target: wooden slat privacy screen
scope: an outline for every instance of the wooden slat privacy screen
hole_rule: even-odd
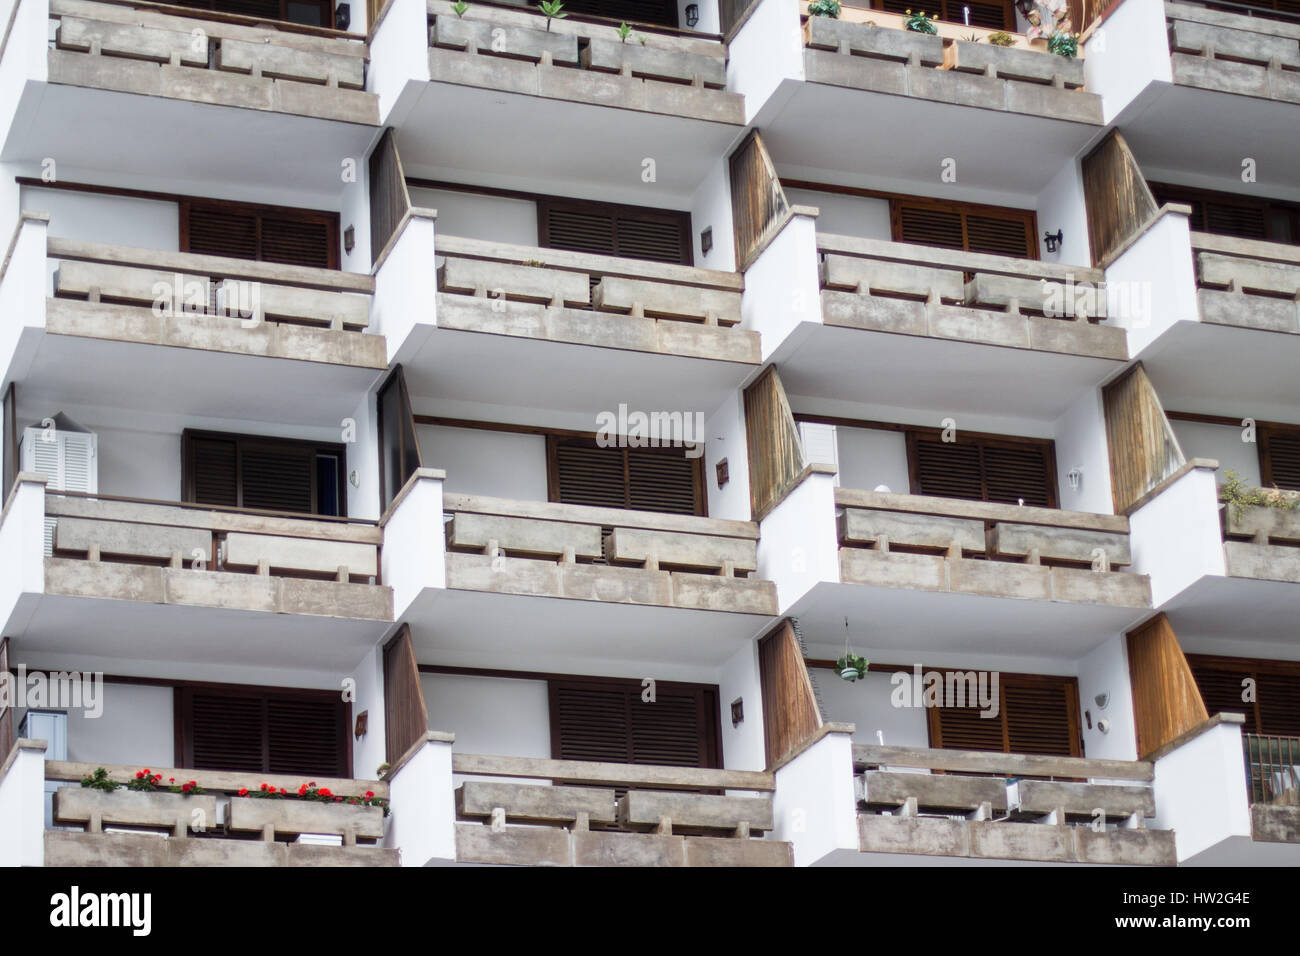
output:
[[[906,434],[912,494],[1007,503],[1053,508],[1058,507],[1054,445],[1048,440],[956,436],[956,441],[946,442],[937,436],[910,429]]]
[[[1158,211],[1158,206],[1127,143],[1118,131],[1113,131],[1082,162],[1082,176],[1093,265],[1098,265],[1140,232]]]
[[[548,680],[552,757],[558,759],[716,768],[721,766],[720,732],[717,688],[711,685],[658,681],[653,685],[653,700],[642,680],[563,678]]]
[[[1127,643],[1138,753],[1143,758],[1206,720],[1208,715],[1191,669],[1167,617],[1162,613],[1141,627],[1127,634]]]
[[[1224,712],[1245,714],[1244,732],[1280,736],[1300,736],[1300,662],[1251,659],[1189,654],[1187,660],[1208,713],[1212,715]],[[1253,686],[1253,695],[1247,692]]]
[[[1116,0],[1067,0],[1067,6],[1072,32],[1079,36],[1096,22],[1110,7],[1117,5]]]
[[[1083,756],[1080,731],[1077,679],[1072,677],[999,673],[999,707],[997,716],[985,718],[979,705],[960,707],[932,707],[927,710],[931,746],[939,748],[1066,756]]]
[[[384,682],[386,762],[392,763],[404,755],[428,730],[428,713],[422,687],[422,683],[411,637],[409,625],[404,626],[384,648]]]
[[[792,624],[787,620],[759,641],[758,646],[767,767],[771,767],[810,737],[823,724],[804,657],[795,635]]]
[[[719,0],[720,27],[723,34],[728,34],[748,11],[759,0]]]
[[[789,204],[782,188],[771,159],[764,146],[759,132],[755,130],[748,136],[731,156],[729,161],[733,217],[736,236],[737,271],[744,271],[758,250],[782,224],[789,209]]]
[[[382,508],[386,511],[412,474],[422,465],[422,460],[411,402],[406,385],[403,367],[399,364],[395,368],[377,395],[377,428],[379,435],[379,470],[382,499]]]
[[[178,686],[175,691],[175,706],[178,719],[176,766],[195,769],[301,774],[309,781],[313,776],[350,777],[349,707],[337,692],[254,687],[232,685],[221,689],[205,686]]]
[[[1103,399],[1110,464],[1113,503],[1116,514],[1124,514],[1143,496],[1185,463],[1185,458],[1154,389],[1142,366],[1139,362],[1122,377],[1103,388]]]
[[[694,515],[706,515],[706,500],[701,457],[687,458],[683,448],[665,447],[654,448],[602,447],[593,439],[547,435],[547,452],[549,500],[562,503]]]
[[[376,261],[395,232],[403,217],[411,207],[411,203],[395,141],[393,129],[388,128],[380,139],[369,159],[369,190],[371,225],[370,231],[372,264]]]
[[[0,762],[7,758],[15,740],[14,721],[14,708],[5,700],[0,700]],[[7,675],[9,671],[9,659],[8,655],[9,637],[0,638],[0,675]]]
[[[800,436],[776,367],[770,365],[759,378],[744,391],[744,400],[752,517],[759,521],[792,488],[802,472],[805,461]]]

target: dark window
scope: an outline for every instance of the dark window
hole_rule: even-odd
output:
[[[714,686],[658,681],[654,688],[654,701],[643,700],[644,689],[640,680],[567,678],[549,680],[552,758],[675,766],[720,767],[718,692]]]
[[[927,14],[937,14],[940,21],[1004,31],[1015,31],[1016,20],[1010,0],[996,0],[980,2],[969,0],[932,0],[930,4],[919,3],[914,0],[877,0],[873,7],[897,14],[924,9]],[[866,2],[846,4],[855,7],[869,7]],[[969,10],[969,22],[963,15]]]
[[[943,441],[941,434],[909,430],[907,437],[912,494],[966,499],[1055,508],[1058,504],[1053,443],[1049,440],[957,435],[954,442]]]
[[[957,203],[946,203],[911,198],[891,200],[893,240],[988,254],[1037,259],[1036,217],[1034,211]]]
[[[689,213],[574,200],[543,198],[537,201],[539,221],[539,242],[542,247],[689,265],[692,261]]]
[[[1078,724],[1078,694],[1076,678],[1000,673],[999,678],[999,704],[997,717],[984,717],[981,706],[929,708],[930,745],[940,748],[1066,756],[1083,756]]]
[[[1291,490],[1300,490],[1300,428],[1290,428],[1275,426],[1263,426],[1258,429],[1258,448],[1261,470],[1261,483],[1264,487]]]
[[[346,463],[343,445],[187,430],[183,435],[183,500],[200,504],[330,516],[346,516],[345,472]]]
[[[1192,230],[1214,234],[1300,245],[1300,204],[1254,198],[1237,194],[1151,182],[1149,186],[1157,204],[1180,203],[1191,206],[1192,212],[1188,222]]]
[[[568,0],[564,4],[564,11],[568,13],[592,15],[626,22],[630,24],[639,23],[674,27],[678,26],[677,0]]]
[[[702,473],[702,457],[688,459],[685,448],[644,448],[600,447],[595,439],[549,436],[547,444],[550,500],[564,503],[683,514],[706,514]]]
[[[332,213],[282,207],[259,206],[231,202],[183,199],[179,204],[181,228],[179,251],[322,268],[338,269],[338,216]]]
[[[219,688],[182,686],[176,692],[178,766],[190,769],[300,774],[309,779],[316,776],[351,777],[348,741],[349,707],[336,692],[235,686]]]
[[[1283,736],[1300,736],[1300,662],[1257,660],[1188,654],[1187,659],[1209,715],[1227,712],[1244,714],[1246,721],[1243,731],[1250,733]],[[1254,687],[1253,700],[1242,700],[1248,689]]]
[[[332,16],[333,0],[320,0],[316,2],[302,2],[298,0],[175,0],[177,5],[193,8],[254,17],[261,19],[278,20],[306,25],[333,28]]]

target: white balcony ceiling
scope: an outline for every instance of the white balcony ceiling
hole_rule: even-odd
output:
[[[285,190],[294,197],[321,196],[334,206],[342,187],[342,160],[353,157],[361,169],[378,128],[276,112],[244,109],[30,81],[25,88],[0,157],[6,162],[40,163],[47,157],[57,160],[57,170],[93,169],[104,182],[114,177],[166,191],[162,183],[201,182],[203,194],[217,193],[219,184],[245,188],[253,182],[270,197],[280,192],[279,202],[286,202]]]
[[[1165,605],[1166,612],[1182,646],[1189,652],[1264,657],[1295,657],[1296,622],[1300,617],[1300,584],[1239,578],[1205,576]]]

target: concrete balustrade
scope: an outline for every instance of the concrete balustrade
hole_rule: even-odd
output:
[[[1300,25],[1279,20],[1257,18],[1183,3],[1167,2],[1165,6],[1174,83],[1184,86],[1263,98],[1281,102],[1300,103]]]
[[[1197,269],[1198,299],[1201,320],[1208,323],[1277,332],[1300,333],[1300,255],[1294,247],[1286,244],[1193,232],[1191,238]]]

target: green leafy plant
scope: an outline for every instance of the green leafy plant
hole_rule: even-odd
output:
[[[963,42],[976,43],[981,42],[981,38],[978,34],[972,33],[960,38]]]
[[[841,678],[850,682],[854,682],[865,677],[868,671],[869,663],[866,657],[847,652],[836,660],[836,670]]]
[[[206,792],[193,780],[177,784],[176,778],[169,778],[167,784],[163,786],[161,774],[154,774],[148,767],[137,772],[134,778],[127,783],[127,788],[134,791],[153,792],[169,792],[187,795],[198,795]]]
[[[1057,55],[1068,58],[1076,58],[1078,51],[1078,37],[1068,32],[1058,32],[1051,35],[1048,41],[1048,51]]]
[[[837,0],[812,0],[808,6],[808,12],[810,16],[825,17],[827,18],[838,19],[841,12],[841,3]]]
[[[107,770],[103,767],[98,767],[94,772],[81,780],[81,787],[99,790],[103,792],[110,793],[117,789],[121,785],[109,777]]]
[[[1268,489],[1247,485],[1239,473],[1231,469],[1224,469],[1225,483],[1220,490],[1220,498],[1230,509],[1234,519],[1239,519],[1247,509],[1258,507],[1269,507],[1287,511],[1294,511],[1300,509],[1300,496],[1277,489]]]
[[[621,42],[626,43],[627,39],[632,33],[632,28],[625,22],[621,22],[617,30]]]
[[[568,15],[562,11],[563,3],[558,0],[542,0],[539,4],[539,8],[547,20],[547,31],[549,32],[552,20],[565,18]]]
[[[914,13],[911,9],[907,9],[904,19],[904,25],[906,29],[928,35],[934,35],[938,32],[934,22],[937,18],[937,14],[927,16],[924,10]]]
[[[464,1],[466,0],[457,0],[452,9],[459,19],[461,18],[469,8],[469,4]]]
[[[988,36],[988,41],[991,45],[1006,47],[1014,46],[1016,42],[1015,37],[1010,33],[1003,31],[998,31]]]

